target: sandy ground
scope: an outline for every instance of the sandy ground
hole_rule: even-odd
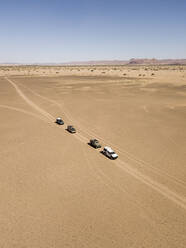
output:
[[[123,72],[129,70],[128,75],[120,75],[121,71],[117,72],[109,72],[110,67],[96,67],[98,74],[93,75],[89,68],[59,68],[60,75],[55,75],[56,68],[37,68],[39,75],[30,75],[27,68],[13,68],[0,68],[0,138],[0,191],[1,195],[0,212],[0,247],[7,248],[34,247],[49,248],[53,247],[92,248],[98,247],[131,248],[154,248],[186,248],[186,242],[186,97],[186,68],[175,67],[166,68],[145,68],[137,67],[133,70],[127,67],[118,68]],[[102,145],[109,145],[118,153],[119,157],[116,161],[109,160],[96,150],[87,145],[90,138],[98,138]],[[72,135],[65,130],[67,123],[76,126],[77,133]],[[65,126],[58,126],[54,123],[56,116],[61,116],[65,122]],[[76,74],[72,73],[71,69],[78,70]],[[144,77],[138,75],[145,73]],[[37,70],[32,68],[28,70]]]

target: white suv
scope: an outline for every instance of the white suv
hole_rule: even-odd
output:
[[[104,148],[102,153],[106,156],[111,159],[117,159],[118,157],[118,155],[109,147],[104,147]]]

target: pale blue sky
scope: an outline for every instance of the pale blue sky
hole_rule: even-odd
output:
[[[186,58],[186,0],[147,0],[114,0],[96,0],[92,1],[86,0],[71,0],[65,1],[61,0],[32,0],[28,1],[24,0],[10,1],[12,0],[0,1],[0,62],[11,62],[30,63],[41,62],[45,63],[50,62],[62,62],[92,60],[103,60],[139,58]]]

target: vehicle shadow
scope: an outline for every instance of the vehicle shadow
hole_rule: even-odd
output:
[[[87,145],[96,150],[98,150],[102,147],[97,147],[97,148],[93,146],[92,146],[90,142],[88,142]]]
[[[59,123],[55,121],[54,123],[59,126],[64,125],[64,122],[63,124],[59,124]]]
[[[102,149],[99,153],[103,155],[105,158],[109,159],[104,153]]]
[[[72,132],[69,130],[67,129],[69,128],[65,128],[65,132],[66,131],[72,134],[76,134],[78,132],[76,131],[77,132]]]
[[[116,159],[109,158],[109,157],[105,155],[103,151],[100,151],[100,155],[101,154],[106,158],[109,160],[115,161],[114,160]]]
[[[92,146],[90,142],[89,142],[86,144],[92,148],[92,149],[96,149],[96,148]]]

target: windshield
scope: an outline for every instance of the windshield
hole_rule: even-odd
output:
[[[115,152],[113,150],[112,152],[108,152],[111,154],[115,154]]]

